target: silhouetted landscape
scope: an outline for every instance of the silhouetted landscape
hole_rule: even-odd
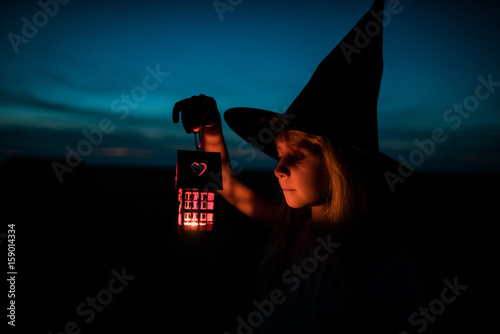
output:
[[[174,185],[175,171],[170,169],[119,168],[79,166],[59,184],[48,160],[24,159],[8,160],[1,168],[1,202],[3,229],[9,223],[16,223],[17,270],[16,319],[17,329],[24,333],[61,333],[68,326],[81,329],[81,333],[107,332],[166,333],[236,333],[238,316],[244,317],[255,308],[251,302],[256,299],[259,265],[270,234],[265,228],[242,215],[220,197],[216,198],[216,230],[196,236],[178,236],[176,222],[177,199]],[[420,174],[433,193],[434,204],[402,208],[398,237],[413,260],[422,280],[429,302],[440,297],[446,279],[451,282],[455,280],[468,287],[427,326],[425,333],[498,333],[500,285],[500,275],[496,270],[500,253],[499,230],[500,175]],[[279,189],[272,172],[244,171],[240,178],[268,196],[278,196]],[[91,308],[88,297],[106,302],[101,307]],[[410,332],[416,333],[416,327],[409,328]]]

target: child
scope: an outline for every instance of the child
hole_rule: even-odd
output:
[[[216,102],[213,98],[201,95],[180,101],[174,106],[173,119],[177,124],[180,112],[186,132],[201,132],[202,150],[221,153],[223,172],[223,189],[219,192],[226,200],[250,218],[263,222],[272,229],[274,237],[268,255],[263,263],[263,274],[266,278],[263,288],[263,300],[277,291],[283,293],[272,314],[267,317],[261,331],[267,333],[337,333],[397,332],[409,326],[408,318],[422,304],[418,282],[411,266],[383,232],[383,226],[388,218],[389,206],[396,196],[389,188],[384,173],[397,170],[398,164],[378,151],[377,102],[382,72],[382,26],[372,13],[383,13],[383,1],[376,0],[371,9],[346,36],[340,44],[322,61],[306,86],[284,114],[249,108],[234,108],[226,111],[225,120],[241,137],[279,161],[274,171],[283,191],[284,203],[276,203],[260,196],[232,175]],[[353,49],[360,30],[370,31],[370,42],[361,49]]]

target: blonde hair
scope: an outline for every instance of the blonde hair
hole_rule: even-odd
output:
[[[334,143],[329,139],[325,137],[309,134],[295,130],[287,130],[276,135],[275,141],[282,141],[291,143],[298,146],[303,146],[316,152],[322,156],[325,170],[328,176],[329,188],[328,195],[326,199],[327,207],[325,214],[330,222],[334,225],[341,225],[346,224],[355,219],[361,214],[369,209],[367,185],[365,181],[366,171],[363,165],[361,154],[351,147],[347,145],[343,145],[339,143]],[[303,208],[307,211],[299,214],[301,219],[307,216],[311,208]],[[289,219],[292,217],[283,217]]]
[[[321,155],[324,162],[324,167],[329,179],[329,191],[326,200],[327,207],[324,214],[328,217],[332,238],[338,242],[344,242],[344,238],[349,234],[348,230],[355,230],[366,222],[365,218],[384,208],[386,204],[385,199],[387,195],[381,189],[380,168],[367,153],[339,140],[333,141],[328,138],[294,130],[287,130],[275,135],[275,142],[283,141],[295,145],[306,147]],[[292,250],[292,242],[301,228],[311,220],[311,208],[304,208],[296,209],[289,207],[284,200],[281,207],[282,213],[280,222],[275,226],[274,237],[269,246],[269,251],[263,262],[261,267],[263,275],[268,277],[262,282],[264,291],[280,283],[280,276],[287,267],[287,258]]]
[[[309,134],[294,130],[287,130],[275,135],[275,142],[284,142],[305,147],[322,156],[324,163],[324,168],[328,177],[329,189],[326,201],[327,207],[325,211],[331,226],[332,235],[335,240],[341,241],[339,235],[343,234],[352,224],[362,220],[370,212],[373,207],[378,207],[379,195],[376,191],[378,184],[374,181],[376,172],[372,162],[361,152],[348,144],[337,141],[333,141],[325,137]],[[269,252],[262,264],[262,270],[270,270],[275,274],[282,273],[286,268],[286,258],[290,251],[291,243],[297,233],[311,217],[311,208],[307,207],[298,209],[291,208],[283,200],[282,205],[281,220],[276,226],[274,239],[270,245]],[[279,277],[272,276],[271,284],[279,284]]]

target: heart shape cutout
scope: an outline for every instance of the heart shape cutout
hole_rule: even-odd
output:
[[[198,175],[196,176],[201,176],[206,170],[207,169],[207,165],[204,163],[199,163],[195,162],[191,164],[191,167],[194,173]]]

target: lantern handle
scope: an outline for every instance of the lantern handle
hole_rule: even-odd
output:
[[[194,137],[195,141],[196,151],[202,151],[201,138],[201,128],[200,131],[196,132],[194,132]]]

